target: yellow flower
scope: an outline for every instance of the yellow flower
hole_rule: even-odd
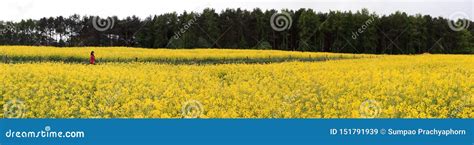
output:
[[[187,107],[193,116],[201,118],[356,118],[363,117],[402,118],[473,118],[474,83],[474,55],[422,55],[410,56],[406,55],[366,57],[371,55],[358,55],[360,59],[351,59],[317,62],[289,62],[262,64],[245,64],[241,63],[227,64],[182,65],[138,62],[111,62],[92,66],[87,64],[54,62],[12,63],[0,63],[0,96],[4,98],[0,103],[3,107],[10,100],[22,100],[24,108],[23,117],[32,118],[183,118],[183,105],[186,101],[196,100],[201,108],[194,106]],[[0,46],[0,55],[34,57],[75,57],[87,60],[87,51],[94,49],[98,58],[111,60],[119,58],[124,60],[143,59],[214,59],[221,60],[233,58],[241,58],[295,57],[322,56],[326,57],[353,56],[349,54],[315,53],[252,50],[219,50],[213,49],[173,50],[161,49],[155,50],[135,48],[65,48],[14,46]],[[14,108],[5,107],[0,114],[4,118],[5,111],[14,113]]]

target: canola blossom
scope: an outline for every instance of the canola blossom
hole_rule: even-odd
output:
[[[63,48],[51,47],[10,46],[0,46],[0,61],[6,63],[37,62],[47,62],[51,61],[62,62],[87,63],[88,55],[91,51],[94,51],[99,63],[112,62],[156,62],[173,64],[180,63],[190,63],[194,62],[199,63],[230,63],[253,62],[271,62],[300,60],[307,61],[335,60],[340,59],[350,59],[366,57],[376,57],[373,55],[360,55],[337,53],[323,53],[305,52],[270,50],[255,50],[233,49],[149,49],[139,48],[117,47],[67,47]]]
[[[164,64],[149,62],[114,62],[91,65],[80,63],[50,62],[34,62],[0,63],[0,91],[2,110],[1,117],[40,118],[473,118],[474,84],[474,55],[381,55],[376,57],[309,62],[294,61],[290,62],[257,64],[246,64],[242,63],[209,65],[186,65]],[[96,50],[97,56],[110,57],[123,57],[118,53],[112,55]],[[20,47],[18,52],[3,49],[10,58],[23,52]],[[206,56],[217,56],[204,50],[194,50]],[[226,51],[235,50],[211,50],[220,55],[227,55]],[[177,55],[183,50],[165,50]],[[150,57],[159,57],[152,54],[139,54]],[[254,53],[252,57],[259,57],[256,49]],[[88,52],[84,50],[85,60]],[[24,54],[34,56],[33,52]],[[73,55],[80,56],[74,52],[69,52]],[[60,53],[69,53],[68,49]],[[196,56],[190,54],[182,57]]]

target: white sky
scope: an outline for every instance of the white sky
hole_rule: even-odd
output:
[[[135,15],[144,18],[150,15],[166,13],[175,11],[179,13],[185,11],[199,11],[207,7],[213,8],[219,11],[226,8],[241,8],[250,10],[254,8],[269,9],[275,9],[279,10],[283,8],[293,9],[306,8],[311,8],[317,11],[324,12],[331,10],[335,10],[346,11],[350,10],[355,11],[363,8],[367,8],[372,12],[379,14],[389,14],[398,10],[413,14],[419,13],[434,16],[442,16],[446,18],[454,17],[458,18],[460,12],[464,16],[474,21],[474,0],[161,0],[67,0],[0,0],[0,20],[7,21],[17,21],[22,19],[31,18],[37,19],[42,17],[57,16],[69,16],[73,14],[108,16],[115,15],[121,18],[128,16]],[[456,14],[456,16],[451,15]]]

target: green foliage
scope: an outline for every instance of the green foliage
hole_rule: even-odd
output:
[[[257,8],[251,11],[239,9],[226,9],[218,13],[213,9],[208,8],[200,12],[169,13],[158,15],[150,16],[142,20],[135,16],[119,19],[115,16],[107,18],[113,20],[114,26],[106,31],[98,31],[92,25],[95,16],[85,16],[73,15],[69,17],[52,17],[35,20],[29,19],[18,22],[6,22],[0,21],[0,45],[35,45],[58,46],[121,46],[153,48],[221,48],[256,49],[269,49],[301,51],[360,53],[397,54],[444,53],[471,53],[474,46],[474,31],[472,26],[460,31],[454,31],[448,26],[449,22],[460,22],[460,20],[451,20],[440,17],[432,17],[428,15],[409,15],[403,12],[398,12],[388,15],[379,16],[369,12],[366,8],[356,12],[350,12],[331,11],[327,13],[319,13],[311,9],[287,10],[282,10],[291,16],[291,28],[283,31],[275,31],[270,24],[271,16],[280,11],[272,10],[263,11]],[[474,23],[469,20],[465,20],[473,25]]]

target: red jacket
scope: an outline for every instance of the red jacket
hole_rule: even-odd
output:
[[[96,56],[92,55],[90,57],[90,64],[95,64],[95,57]]]

